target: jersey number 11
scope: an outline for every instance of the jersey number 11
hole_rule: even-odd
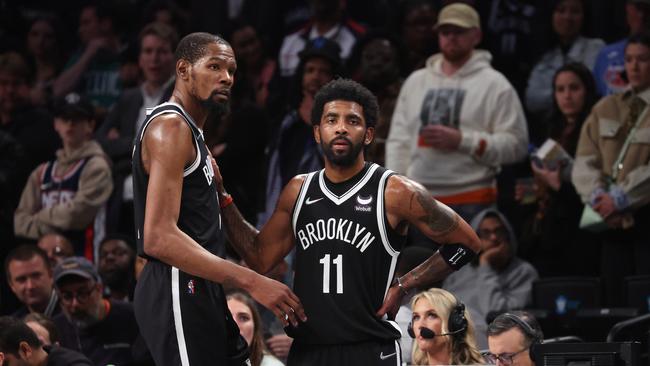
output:
[[[340,254],[332,261],[336,267],[336,293],[341,294],[343,293],[343,261],[342,254]],[[327,254],[318,261],[324,266],[323,275],[323,293],[330,293],[330,254]]]

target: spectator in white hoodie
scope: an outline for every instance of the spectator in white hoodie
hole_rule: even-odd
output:
[[[468,222],[476,213],[495,204],[497,197],[495,177],[501,165],[519,161],[526,155],[528,140],[527,127],[521,104],[514,89],[504,76],[490,66],[491,56],[488,52],[474,49],[481,39],[480,21],[477,12],[470,6],[460,3],[455,3],[442,8],[436,26],[441,53],[434,55],[427,60],[426,67],[411,74],[402,86],[393,117],[386,150],[386,167],[417,181],[425,186],[435,198],[451,207]]]

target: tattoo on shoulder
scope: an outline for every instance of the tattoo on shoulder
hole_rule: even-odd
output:
[[[452,210],[443,205],[438,204],[430,195],[429,193],[418,190],[414,194],[418,202],[423,209],[425,214],[418,219],[424,221],[436,236],[441,236],[455,230],[459,225],[459,218]]]

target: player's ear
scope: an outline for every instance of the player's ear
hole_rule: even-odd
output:
[[[183,80],[188,80],[189,78],[189,73],[191,65],[190,64],[187,60],[183,59],[179,59],[176,64],[176,71],[177,77]]]
[[[316,141],[319,145],[321,141],[320,130],[320,125],[314,125],[313,128],[313,132],[315,141]]]
[[[370,145],[374,138],[375,131],[374,127],[368,127],[366,129],[364,141],[364,145]]]

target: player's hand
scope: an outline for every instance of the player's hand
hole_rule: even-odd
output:
[[[272,336],[266,340],[267,347],[268,347],[272,354],[281,359],[287,360],[288,355],[289,351],[293,342],[293,338],[290,337],[285,334],[279,334]]]
[[[380,318],[387,314],[388,320],[394,320],[397,313],[401,304],[404,293],[404,291],[396,284],[390,287],[385,298],[382,307],[375,313],[376,317]]]
[[[424,142],[434,148],[446,151],[456,151],[460,144],[462,136],[460,131],[457,129],[441,125],[428,125],[420,128],[420,135]]]
[[[299,320],[305,322],[307,318],[304,312],[304,308],[299,299],[285,284],[261,275],[257,275],[247,290],[255,300],[273,312],[282,322],[284,326],[292,325],[297,328]]]
[[[214,159],[211,154],[210,159],[211,159],[211,163],[214,173],[214,177],[217,190],[218,194],[223,195],[225,195],[225,189],[223,183],[223,179],[220,173],[220,171],[215,159]]]

